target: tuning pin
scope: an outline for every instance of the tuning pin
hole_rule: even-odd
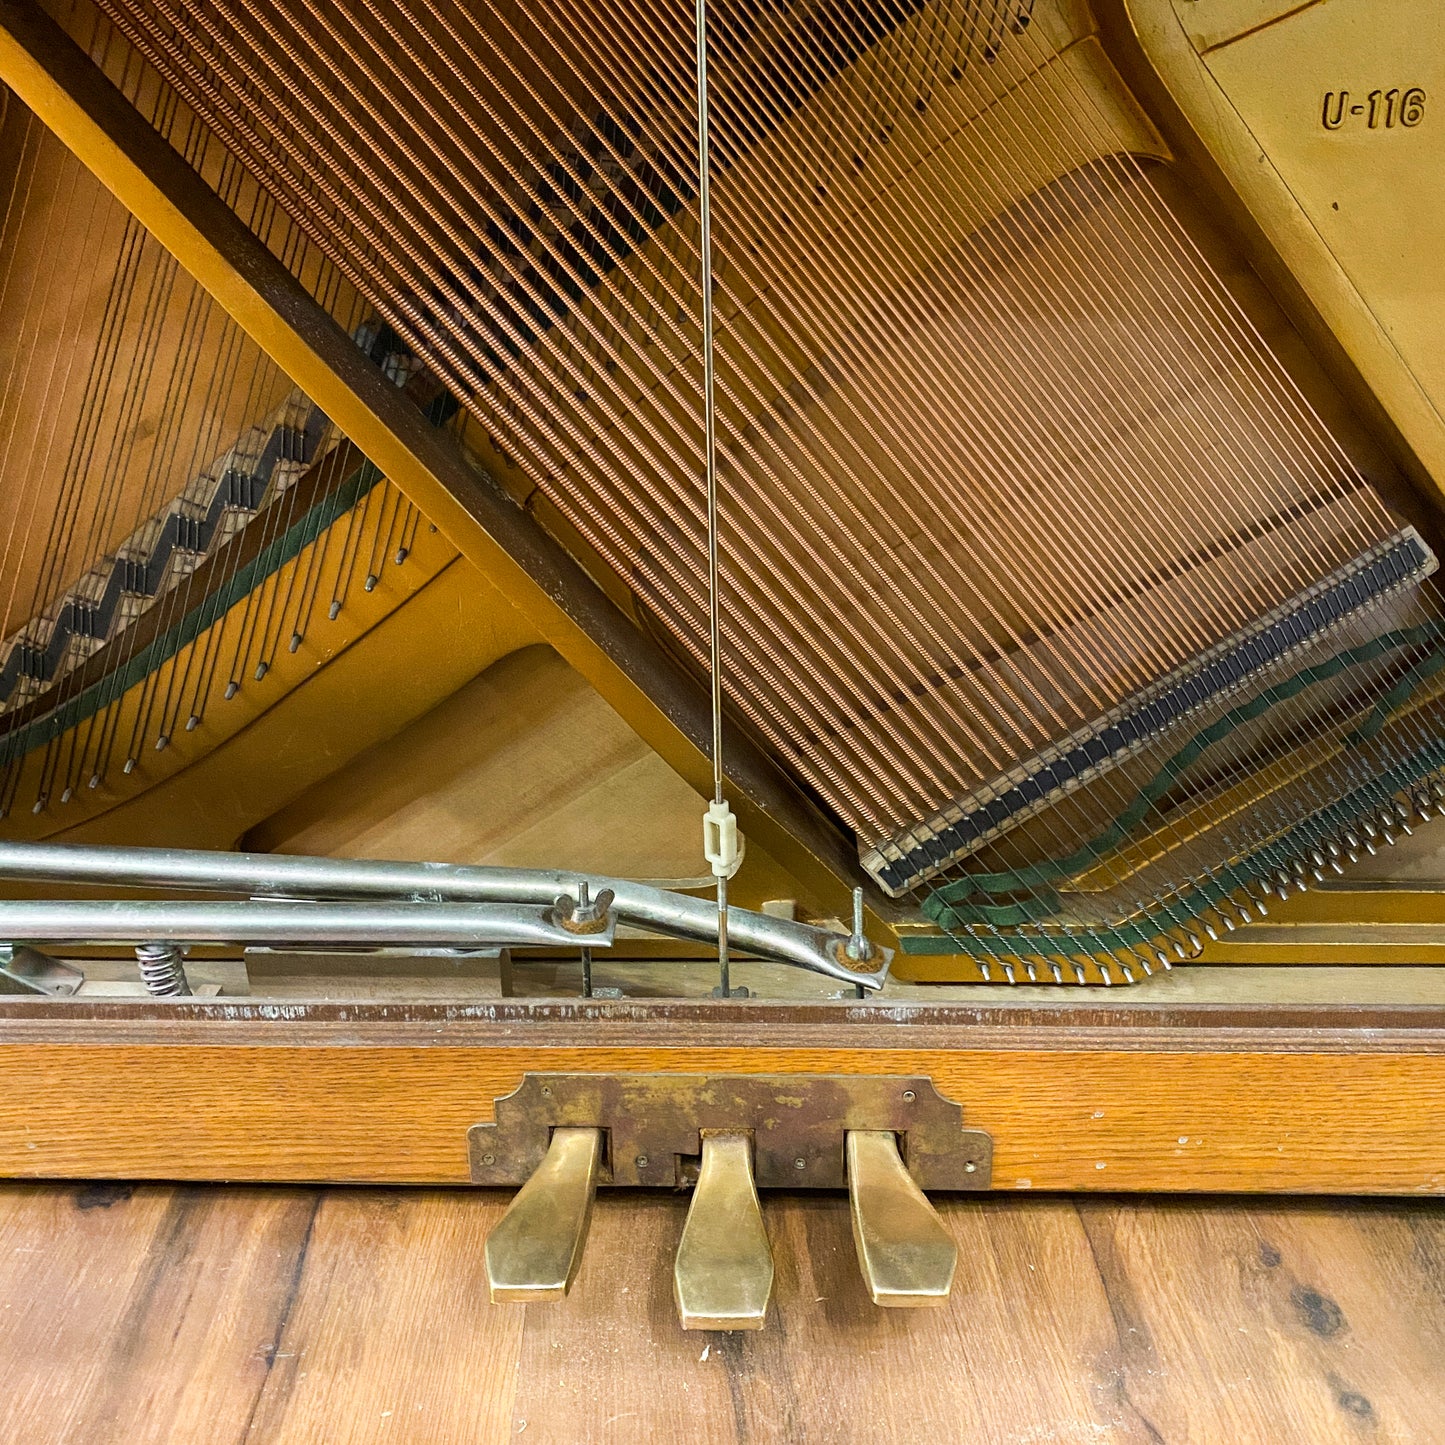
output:
[[[897,1138],[891,1131],[847,1131],[845,1149],[852,1229],[860,1268],[873,1303],[886,1307],[924,1307],[944,1305],[949,1297],[957,1263],[958,1248],[931,1204],[908,1172],[899,1153]]]
[[[556,1128],[543,1161],[526,1182],[486,1241],[485,1259],[492,1302],[526,1302],[560,1298],[570,1290],[583,1252],[601,1157],[602,1131],[596,1128]]]
[[[1062,985],[1063,981],[1063,976],[1061,964],[1056,963],[1050,963],[1049,967],[1055,983]]]
[[[774,1267],[753,1176],[751,1139],[743,1134],[703,1134],[700,1169],[675,1261],[674,1294],[683,1329],[758,1330],[764,1325],[773,1282]]]

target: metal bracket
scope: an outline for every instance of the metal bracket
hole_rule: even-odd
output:
[[[472,1181],[481,1185],[522,1185],[545,1158],[554,1128],[589,1127],[604,1130],[604,1155],[599,1185],[685,1188],[696,1182],[704,1133],[746,1133],[752,1137],[755,1180],[759,1188],[840,1189],[846,1187],[845,1138],[849,1130],[887,1131],[897,1135],[906,1169],[922,1190],[988,1190],[991,1182],[992,1142],[988,1132],[963,1126],[962,1107],[941,1096],[927,1076],[856,1076],[528,1073],[514,1093],[495,1100],[495,1122],[472,1125],[468,1137]]]
[[[23,945],[0,944],[0,993],[29,993],[55,997],[69,997],[76,993],[85,980],[84,972],[35,948]]]

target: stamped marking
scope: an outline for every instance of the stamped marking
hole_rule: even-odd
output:
[[[1377,89],[1363,95],[1345,90],[1325,92],[1321,109],[1321,122],[1326,131],[1338,131],[1347,127],[1374,130],[1402,128],[1413,129],[1421,124],[1426,113],[1427,93],[1422,87],[1396,88],[1386,90]]]

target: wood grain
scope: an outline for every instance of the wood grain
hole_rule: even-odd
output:
[[[11,1187],[0,1206],[0,1332],[3,1336],[10,1432],[17,1418],[30,1422],[26,1430],[3,1435],[8,1440],[83,1442],[166,1439],[159,1422],[221,1420],[243,1423],[272,1364],[278,1327],[295,1287],[317,1198],[306,1192],[138,1187],[94,1183],[73,1189]],[[235,1427],[228,1434],[169,1438],[242,1438]]]
[[[424,1440],[432,1445],[473,1445],[507,1438],[522,1321],[521,1311],[488,1306],[482,1250],[485,1236],[508,1202],[496,1193],[451,1195],[330,1191],[320,1197],[308,1239],[307,1263],[278,1334],[277,1357],[260,1390],[243,1439],[282,1442]]]
[[[1396,1445],[1435,1440],[1445,1386],[1445,1212],[1431,1203],[1269,1203],[1000,1197],[944,1201],[942,1211],[962,1250],[955,1297],[943,1311],[881,1311],[868,1302],[857,1271],[842,1196],[769,1196],[764,1208],[777,1264],[776,1302],[765,1330],[753,1335],[683,1334],[670,1299],[670,1267],[683,1219],[683,1201],[660,1193],[602,1197],[573,1295],[550,1306],[488,1306],[481,1271],[481,1242],[505,1200],[470,1192],[192,1188],[92,1184],[0,1187],[0,1365],[9,1386],[1,1438],[37,1445],[303,1445],[673,1442],[827,1445],[966,1441],[986,1445]]]
[[[1173,1203],[1146,1207],[1080,1202],[1078,1212],[1108,1290],[1117,1326],[1114,1365],[1128,1389],[1120,1395],[1167,1440],[1242,1440],[1259,1438],[1260,1423],[1247,1391],[1220,1389],[1221,1382],[1257,1372],[1274,1381],[1275,1441],[1420,1440],[1435,1438],[1445,1392],[1440,1285],[1445,1216],[1401,1206],[1364,1210],[1333,1205],[1259,1204],[1235,1215]],[[1205,1301],[1213,1312],[1211,1349],[1189,1348]]]
[[[121,1177],[456,1184],[467,1181],[466,1132],[530,1071],[607,1072],[922,1074],[963,1105],[966,1121],[994,1135],[996,1188],[1411,1193],[1445,1193],[1438,1119],[1445,1102],[1445,1058],[1431,1045],[1403,1041],[1377,1052],[1350,1054],[1337,1043],[1270,1040],[1248,1044],[1182,1039],[1172,1045],[1128,1040],[1113,1048],[1084,1045],[1065,1034],[1009,1049],[983,1029],[956,1048],[671,1046],[530,1048],[523,1032],[498,1026],[492,1043],[457,1047],[454,1030],[438,1024],[431,1045],[366,1043],[362,1030],[341,1028],[334,1046],[290,1045],[283,1020],[267,1045],[11,1043],[0,1047],[0,1174],[24,1177]]]

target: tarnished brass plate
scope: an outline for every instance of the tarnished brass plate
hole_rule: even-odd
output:
[[[528,1073],[515,1092],[495,1101],[495,1122],[475,1124],[468,1133],[472,1182],[487,1185],[521,1185],[542,1162],[553,1129],[565,1126],[597,1127],[604,1131],[604,1159],[599,1184],[617,1186],[680,1187],[695,1183],[705,1132],[746,1133],[752,1137],[754,1174],[758,1188],[839,1189],[846,1187],[845,1135],[848,1130],[893,1131],[911,1177],[925,1190],[976,1190],[990,1187],[992,1143],[987,1132],[963,1127],[961,1106],[940,1096],[929,1077],[772,1075],[737,1076]]]

